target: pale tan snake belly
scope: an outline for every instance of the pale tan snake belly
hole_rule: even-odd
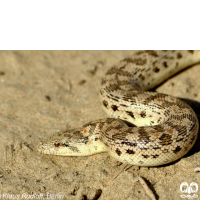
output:
[[[43,153],[66,156],[86,156],[107,151],[111,156],[124,163],[142,166],[156,166],[165,164],[176,160],[186,154],[193,146],[197,138],[199,124],[196,115],[189,105],[177,98],[167,95],[159,93],[146,91],[156,86],[174,74],[190,65],[200,62],[200,51],[190,51],[141,51],[128,58],[126,58],[108,70],[105,76],[102,80],[100,91],[100,100],[104,109],[111,118],[102,119],[91,122],[79,128],[56,133],[48,139],[38,145],[38,150]]]

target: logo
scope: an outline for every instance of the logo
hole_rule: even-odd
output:
[[[183,193],[187,193],[185,194],[180,195],[181,198],[186,198],[191,199],[196,198],[199,196],[194,193],[197,193],[198,189],[198,184],[194,182],[192,182],[189,186],[187,182],[182,182],[184,183],[181,183],[180,187],[180,191]]]

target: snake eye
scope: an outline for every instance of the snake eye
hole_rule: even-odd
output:
[[[60,146],[60,142],[57,142],[57,140],[54,144],[55,147],[59,147]]]

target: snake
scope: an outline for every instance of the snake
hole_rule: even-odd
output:
[[[109,69],[102,79],[99,94],[99,98],[103,108],[109,117],[92,121],[78,128],[70,129],[63,131],[59,131],[37,145],[38,149],[41,153],[65,156],[88,156],[99,153],[106,152],[111,156],[120,162],[138,166],[155,166],[164,165],[172,162],[184,156],[193,146],[197,138],[199,127],[199,123],[196,114],[190,106],[178,98],[165,94],[156,92],[151,90],[167,79],[185,68],[200,62],[200,51],[196,50],[147,50],[137,52],[133,55],[122,60]]]

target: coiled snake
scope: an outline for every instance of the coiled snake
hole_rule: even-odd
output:
[[[124,59],[107,71],[106,75],[102,80],[100,91],[100,100],[104,109],[111,118],[97,120],[86,124],[80,128],[57,133],[38,145],[38,149],[41,153],[68,156],[87,156],[102,152],[108,152],[113,157],[122,162],[134,165],[143,166],[156,166],[165,164],[176,160],[186,154],[193,146],[197,138],[199,124],[196,115],[189,105],[177,98],[164,94],[154,92],[146,91],[156,86],[174,74],[190,65],[200,62],[200,51],[187,50],[189,51],[139,51],[131,57]]]

